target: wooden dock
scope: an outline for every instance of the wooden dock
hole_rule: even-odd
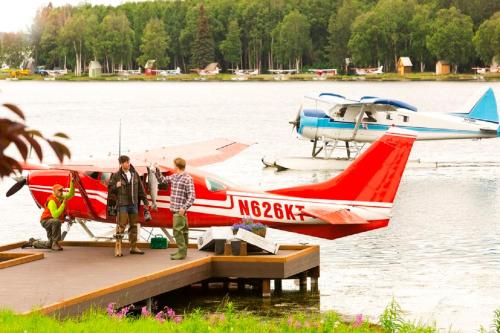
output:
[[[270,281],[275,279],[275,285],[281,286],[281,279],[300,279],[302,287],[307,281],[307,277],[311,277],[312,284],[317,283],[320,262],[319,246],[282,245],[277,255],[219,256],[211,252],[199,251],[191,243],[186,260],[178,261],[170,260],[170,254],[176,250],[174,246],[163,250],[151,250],[146,242],[139,246],[145,250],[145,255],[129,255],[127,249],[124,249],[124,257],[117,258],[113,256],[114,242],[64,242],[64,251],[54,252],[48,250],[20,249],[21,243],[0,246],[0,308],[7,308],[19,313],[29,313],[35,310],[64,317],[78,315],[90,308],[104,308],[110,303],[115,303],[119,307],[138,302],[158,295],[194,284],[222,278],[241,279],[257,279],[262,282],[262,292],[264,296],[270,295]]]

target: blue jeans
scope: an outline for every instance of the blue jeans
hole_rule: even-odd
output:
[[[119,209],[119,213],[134,214],[138,214],[138,206],[136,205],[128,205],[124,206],[120,206]]]

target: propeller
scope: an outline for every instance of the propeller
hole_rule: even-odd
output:
[[[299,128],[300,124],[301,115],[302,109],[303,108],[302,104],[301,104],[296,115],[294,119],[289,121],[289,124],[292,124],[292,134],[294,130]]]
[[[27,184],[27,179],[26,177],[22,177],[6,192],[6,196],[9,197],[13,195],[19,191],[23,186]]]

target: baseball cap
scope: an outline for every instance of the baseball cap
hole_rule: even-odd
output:
[[[55,186],[54,184],[52,188],[54,192],[55,191],[60,189],[63,189],[64,188],[63,186],[59,184],[55,184]]]

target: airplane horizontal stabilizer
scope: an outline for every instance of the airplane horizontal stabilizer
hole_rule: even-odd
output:
[[[499,118],[497,109],[497,105],[494,93],[491,87],[485,93],[478,101],[467,115],[467,118],[490,122],[499,123]]]
[[[354,213],[347,209],[340,209],[338,210],[330,208],[318,207],[306,207],[300,211],[305,215],[317,218],[324,221],[334,225],[351,224],[365,224],[370,223],[358,215]]]
[[[480,131],[482,133],[487,134],[494,135],[498,133],[498,130],[496,129],[481,128]]]

